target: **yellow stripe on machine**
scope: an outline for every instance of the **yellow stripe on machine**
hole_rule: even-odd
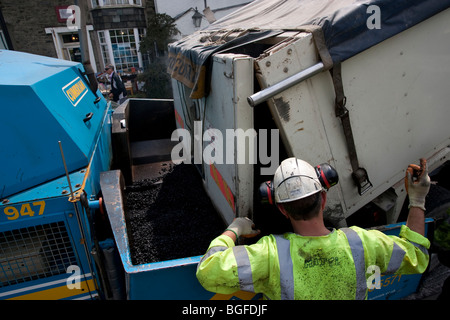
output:
[[[23,295],[10,298],[7,300],[56,300],[68,298],[73,297],[77,295],[86,294],[90,292],[90,288],[95,288],[95,284],[93,279],[80,282],[80,289],[69,289],[65,283],[62,286],[44,290]]]

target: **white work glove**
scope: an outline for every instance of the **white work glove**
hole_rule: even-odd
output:
[[[237,235],[237,237],[243,236],[244,237],[253,237],[259,234],[260,232],[259,230],[255,230],[253,229],[254,225],[253,221],[246,217],[244,218],[237,218],[230,224],[226,230],[229,230],[233,232]]]
[[[425,159],[420,159],[420,166],[414,164],[410,164],[406,170],[405,183],[406,188],[409,198],[409,208],[413,207],[417,207],[425,211],[425,198],[429,191],[431,182],[428,173],[427,165]]]

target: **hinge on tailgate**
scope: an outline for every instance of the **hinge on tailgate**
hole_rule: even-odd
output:
[[[335,64],[330,70],[336,95],[335,102],[335,113],[341,120],[347,145],[351,164],[353,172],[352,173],[352,177],[358,189],[358,193],[362,195],[368,191],[373,186],[369,179],[368,174],[366,169],[360,167],[358,159],[355,145],[348,110],[345,106],[346,102],[346,98],[344,94],[343,89],[341,70],[341,64]]]

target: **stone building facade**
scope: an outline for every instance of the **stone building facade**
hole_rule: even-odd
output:
[[[56,52],[53,43],[52,37],[46,34],[45,27],[50,26],[64,26],[66,23],[58,22],[55,8],[58,6],[68,5],[68,1],[60,0],[44,1],[26,1],[0,0],[0,6],[6,25],[8,34],[11,39],[14,50],[38,54],[52,57],[56,57]],[[6,29],[2,31],[6,34]]]
[[[148,17],[156,12],[168,14],[173,17],[180,32],[176,38],[181,38],[205,27],[214,20],[218,19],[252,1],[249,0],[95,0],[0,0],[0,49],[8,48],[8,41],[10,49],[68,60],[81,61],[82,57],[90,60],[95,72],[102,72],[106,64],[112,63],[122,75],[132,75],[144,69],[148,61],[145,56],[139,50],[139,40],[145,35]],[[86,41],[80,41],[80,32],[68,29],[66,8],[71,5],[76,5],[81,8],[82,19],[86,26]],[[197,26],[193,22],[194,14],[201,14],[201,25]],[[207,7],[214,19],[206,18],[205,11]],[[80,42],[86,44],[80,47]]]
[[[103,71],[105,65],[111,63],[115,65],[117,70],[124,74],[132,74],[144,68],[145,59],[139,51],[139,40],[145,33],[147,16],[154,13],[154,0],[36,0],[30,1],[0,0],[0,9],[4,22],[0,27],[3,36],[8,35],[14,50],[69,60],[80,61],[83,53],[91,62],[95,72]],[[77,5],[81,8],[82,18],[86,25],[86,48],[80,47],[80,35],[78,31],[71,29],[66,17],[72,18],[66,8],[71,5]]]

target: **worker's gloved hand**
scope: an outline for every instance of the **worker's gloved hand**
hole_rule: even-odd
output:
[[[253,221],[248,218],[244,218],[240,217],[242,218],[237,218],[228,226],[227,230],[231,230],[232,231],[239,237],[241,236],[246,237],[253,237],[259,234],[260,232],[259,230],[255,230],[253,229],[254,225]]]
[[[425,211],[425,198],[429,191],[431,182],[428,173],[427,165],[425,159],[420,159],[420,166],[413,164],[409,165],[406,171],[405,184],[406,188],[409,198],[409,208],[414,207],[420,208]]]

